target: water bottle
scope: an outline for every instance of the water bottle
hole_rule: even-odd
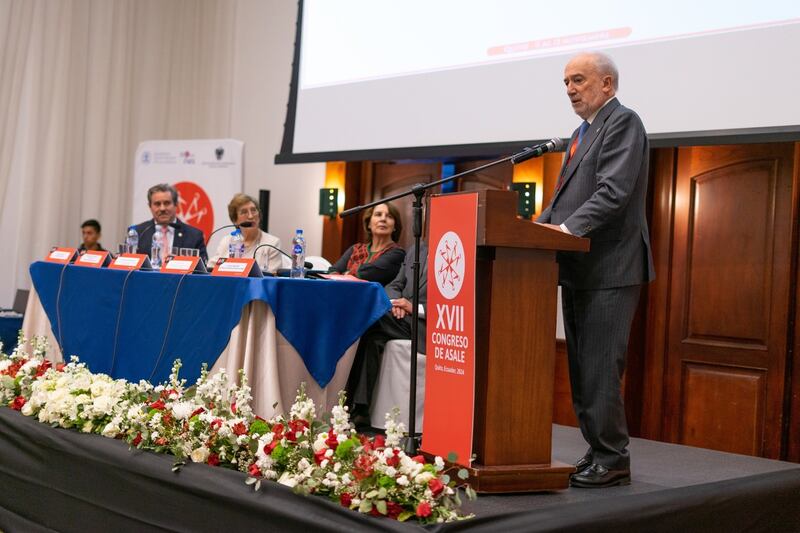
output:
[[[304,266],[305,262],[305,257],[306,245],[302,229],[297,229],[294,237],[292,240],[292,257],[291,278],[303,278],[305,274],[305,270]]]
[[[241,231],[237,229],[230,233],[229,252],[229,258],[241,258],[244,256],[244,252],[245,248],[244,241]]]
[[[128,248],[129,253],[137,253],[139,236],[135,226],[133,225],[128,228],[126,240],[126,244]]]
[[[160,226],[157,225],[153,237],[151,251],[151,264],[154,269],[157,269],[161,267],[161,251],[163,244],[163,234],[161,231]]]

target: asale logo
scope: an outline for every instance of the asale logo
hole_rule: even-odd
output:
[[[179,193],[179,202],[177,210],[177,217],[202,231],[207,239],[213,229],[214,221],[214,213],[209,196],[203,188],[194,182],[184,181],[173,184]]]
[[[146,165],[150,163],[151,161],[151,155],[149,151],[143,151],[141,155],[141,162]]]
[[[441,238],[437,246],[434,263],[436,284],[441,295],[446,299],[451,300],[459,294],[463,283],[465,266],[464,260],[465,256],[464,248],[460,238],[454,231],[448,231]]]

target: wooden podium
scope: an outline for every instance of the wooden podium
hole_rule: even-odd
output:
[[[551,452],[558,271],[556,251],[589,251],[589,240],[569,235],[516,217],[516,194],[510,191],[486,190],[478,193],[475,349],[475,398],[473,452],[476,458],[469,469],[470,483],[476,491],[488,493],[554,490],[567,488],[574,466],[552,461]]]

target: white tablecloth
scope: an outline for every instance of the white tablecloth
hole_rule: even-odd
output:
[[[244,306],[239,324],[232,330],[229,342],[212,367],[212,373],[224,367],[230,380],[236,379],[240,368],[245,369],[252,392],[252,406],[255,413],[267,419],[277,413],[287,413],[292,404],[300,383],[305,382],[307,396],[315,401],[318,415],[331,409],[337,402],[338,392],[345,387],[358,343],[352,344],[338,362],[335,375],[324,389],[310,375],[298,353],[276,328],[274,315],[267,304],[259,299]],[[47,336],[50,348],[47,357],[55,362],[63,360],[63,356],[51,329],[49,320],[34,289],[30,293],[22,329],[29,340],[34,336]]]

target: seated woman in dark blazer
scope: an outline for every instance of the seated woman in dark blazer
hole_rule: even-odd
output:
[[[380,204],[365,211],[363,222],[367,235],[367,243],[358,243],[350,247],[332,267],[333,271],[345,274],[350,274],[364,280],[377,282],[384,286],[394,279],[398,272],[405,256],[405,250],[397,243],[402,230],[402,223],[397,209],[392,204]]]

